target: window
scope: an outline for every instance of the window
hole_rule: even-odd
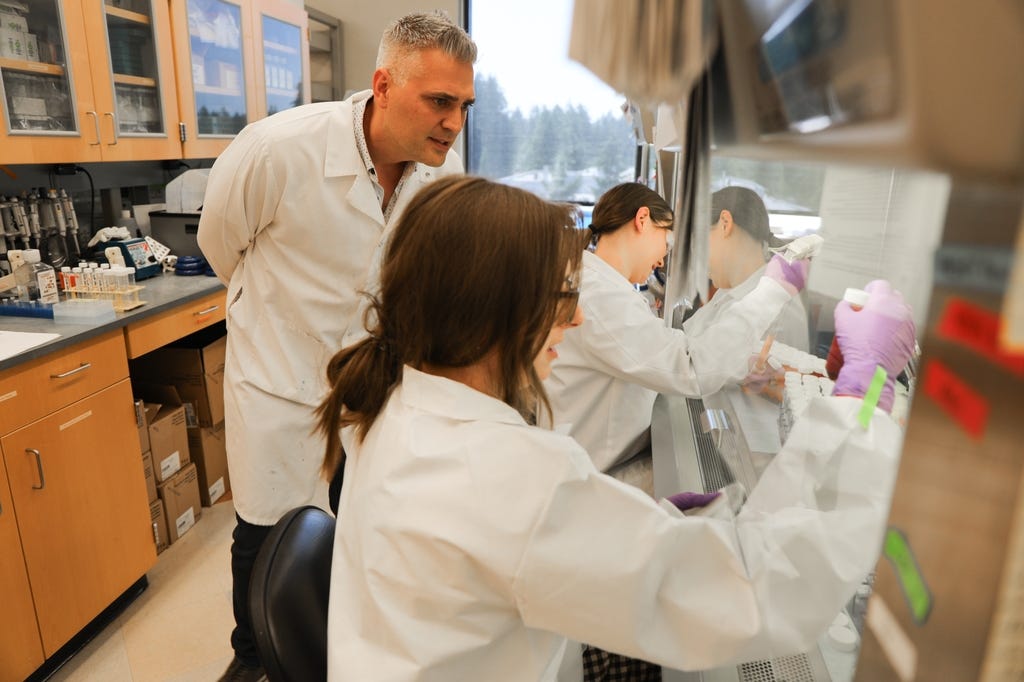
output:
[[[513,6],[501,3],[468,0],[469,31],[479,48],[476,70],[476,102],[469,115],[467,130],[467,171],[531,191],[547,199],[592,203],[612,185],[633,179],[636,149],[631,125],[621,109],[625,99],[567,56],[573,0],[522,0]]]

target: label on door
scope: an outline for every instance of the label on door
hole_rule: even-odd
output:
[[[195,524],[195,515],[192,507],[190,507],[175,520],[177,537],[180,537],[190,529]]]
[[[181,464],[180,451],[175,451],[160,461],[161,480],[166,480],[181,468]]]

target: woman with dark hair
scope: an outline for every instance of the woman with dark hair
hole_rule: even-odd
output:
[[[588,455],[572,438],[529,424],[546,403],[541,380],[549,373],[565,330],[584,321],[576,299],[582,244],[570,208],[550,204],[524,191],[472,177],[449,177],[422,188],[399,220],[382,261],[380,289],[366,322],[370,337],[337,353],[328,365],[329,395],[318,409],[319,426],[328,443],[324,476],[344,465],[331,577],[328,638],[328,675],[331,682],[377,680],[393,682],[554,680],[569,637],[678,668],[702,669],[733,660],[802,651],[822,632],[873,565],[884,525],[899,429],[880,411],[865,430],[855,423],[862,401],[839,397],[813,408],[843,434],[810,447],[797,423],[795,452],[782,451],[763,474],[773,493],[760,500],[757,488],[736,520],[689,517],[596,470]],[[846,366],[866,368],[877,345],[897,360],[904,351],[872,337],[869,343],[842,346]],[[850,474],[835,478],[830,472],[848,460],[856,465]],[[789,477],[806,465],[809,472],[795,486]],[[828,499],[828,511],[817,512],[818,499]],[[902,338],[886,328],[879,339]]]
[[[692,338],[704,333],[719,322],[732,305],[752,292],[763,276],[770,253],[769,249],[783,246],[785,242],[775,237],[770,230],[768,212],[760,196],[752,189],[731,185],[712,194],[711,227],[709,235],[709,273],[712,283],[717,289],[713,297],[684,323],[683,330]],[[768,330],[776,340],[805,352],[809,351],[809,329],[806,311],[799,296],[793,296],[782,308]]]
[[[651,412],[657,393],[693,396],[712,394],[728,382],[744,378],[752,349],[805,282],[807,262],[788,263],[780,258],[772,259],[746,299],[696,340],[680,330],[667,327],[633,286],[646,281],[653,269],[662,263],[672,232],[674,215],[664,198],[641,183],[623,183],[608,190],[596,203],[590,228],[595,245],[592,253],[584,253],[580,304],[588,322],[567,335],[561,350],[561,358],[545,386],[551,398],[555,424],[570,424],[570,434],[585,447],[600,470],[618,475],[651,492],[649,455],[631,464],[634,457],[648,452]]]

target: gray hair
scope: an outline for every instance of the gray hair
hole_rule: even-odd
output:
[[[477,47],[466,31],[452,21],[445,11],[437,10],[429,13],[411,13],[391,22],[383,33],[378,52],[375,68],[389,68],[396,79],[404,80],[407,60],[416,52],[431,49],[439,49],[457,61],[470,64],[476,63]]]

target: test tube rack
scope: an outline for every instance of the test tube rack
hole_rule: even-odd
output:
[[[63,290],[69,299],[99,299],[110,300],[116,312],[125,312],[144,306],[147,302],[139,298],[139,292],[144,289],[144,285],[132,285],[113,291],[97,291],[80,287],[68,287]]]

